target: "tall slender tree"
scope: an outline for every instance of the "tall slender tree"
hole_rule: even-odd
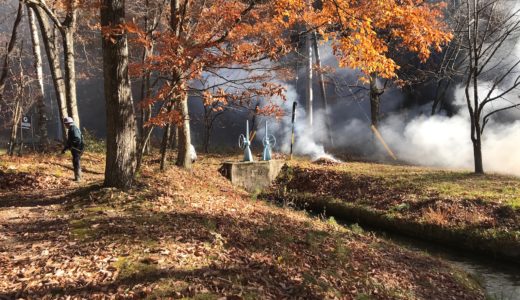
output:
[[[75,36],[77,28],[77,18],[79,6],[79,0],[66,0],[59,2],[60,6],[65,8],[63,20],[60,20],[59,15],[49,7],[45,1],[41,0],[26,0],[26,3],[37,6],[41,8],[39,20],[42,20],[44,14],[51,20],[61,35],[63,43],[64,81],[65,98],[66,100],[67,114],[73,118],[78,127],[80,125],[80,121],[77,103],[76,78],[75,59],[76,55],[74,46]]]
[[[40,31],[42,36],[42,40],[46,54],[50,72],[54,87],[60,120],[68,116],[66,95],[65,80],[64,80],[59,57],[59,50],[57,46],[57,37],[54,28],[50,23],[47,16],[42,8],[33,3],[29,3],[28,6],[34,10],[37,19],[40,26]],[[61,122],[58,123],[62,126],[62,137],[64,141],[66,138],[66,132]]]
[[[40,143],[44,148],[47,143],[48,145],[47,122],[44,86],[42,60],[41,53],[40,40],[38,30],[36,23],[34,9],[29,6],[27,6],[29,24],[34,60],[34,66],[36,74],[37,79],[36,98],[36,102],[38,114],[38,129],[37,129],[40,140]]]
[[[471,125],[471,140],[473,145],[474,159],[474,171],[478,174],[484,173],[482,146],[484,130],[489,121],[499,113],[503,111],[520,107],[520,101],[516,98],[509,97],[512,92],[520,88],[520,78],[518,74],[520,67],[520,59],[516,57],[501,57],[505,53],[509,53],[510,49],[508,45],[512,41],[517,41],[520,34],[520,8],[516,7],[511,11],[511,2],[504,0],[466,0],[461,3],[461,17],[464,21],[466,37],[461,40],[463,48],[467,50],[469,58],[465,62],[465,97]]]
[[[0,104],[2,101],[6,82],[9,72],[10,55],[11,55],[15,47],[18,34],[18,28],[22,18],[23,12],[23,4],[19,3],[18,9],[12,29],[11,37],[7,46],[7,50],[3,59],[2,64],[2,68],[0,74]]]

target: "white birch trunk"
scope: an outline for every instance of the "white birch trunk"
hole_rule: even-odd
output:
[[[44,145],[48,144],[47,123],[44,87],[43,74],[40,40],[36,23],[35,18],[35,14],[33,8],[27,6],[28,15],[29,17],[30,33],[33,47],[32,47],[34,59],[34,65],[36,73],[37,79],[37,98],[36,100],[38,112],[38,126],[37,131],[40,138],[40,143]]]

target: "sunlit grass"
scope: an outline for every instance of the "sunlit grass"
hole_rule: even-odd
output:
[[[396,165],[373,163],[349,162],[344,164],[328,166],[315,165],[307,161],[299,160],[295,160],[290,164],[301,166],[308,168],[324,168],[328,170],[344,173],[354,178],[358,178],[362,176],[381,180],[390,188],[413,189],[419,198],[427,199],[434,195],[445,198],[455,198],[473,200],[481,200],[499,203],[509,204],[515,207],[520,207],[520,178],[512,176],[493,174],[477,175],[468,171],[448,170],[436,168]]]

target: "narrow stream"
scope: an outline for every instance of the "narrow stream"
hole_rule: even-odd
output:
[[[487,299],[492,300],[520,300],[520,265],[516,263],[509,263],[504,260],[496,259],[492,256],[486,256],[456,249],[437,244],[432,242],[410,237],[396,233],[374,228],[361,224],[360,226],[366,232],[372,233],[378,237],[394,243],[415,252],[422,252],[441,259],[450,263],[471,274],[482,284],[486,291]],[[348,227],[357,223],[334,216],[339,224]],[[312,215],[324,217],[323,212],[306,211]],[[334,215],[329,213],[328,217]]]
[[[402,235],[364,228],[366,231],[374,233],[378,237],[388,240],[413,251],[425,252],[434,257],[438,257],[455,265],[469,273],[473,274],[485,288],[488,296],[492,299],[501,300],[520,300],[520,266],[516,264],[504,262],[493,258],[452,249],[429,242],[403,236]]]

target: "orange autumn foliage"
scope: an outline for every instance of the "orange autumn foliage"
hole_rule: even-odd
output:
[[[319,9],[309,6],[307,1],[297,0],[287,0],[281,7],[283,17],[279,18],[277,22],[288,24],[295,22],[303,22],[309,28],[315,28],[325,40],[330,41],[341,66],[361,70],[365,75],[376,74],[382,78],[396,79],[399,67],[395,61],[388,56],[391,48],[401,48],[417,54],[423,62],[430,57],[432,50],[441,51],[441,46],[450,41],[452,36],[447,27],[443,22],[443,10],[446,5],[442,2],[432,3],[422,0],[364,0],[360,1],[346,0],[321,0]]]
[[[257,99],[283,98],[283,88],[276,83],[273,69],[256,67],[263,61],[268,61],[270,66],[297,47],[291,38],[306,32],[297,32],[295,28],[304,28],[308,31],[316,29],[323,39],[330,42],[341,66],[358,69],[368,76],[375,73],[380,77],[397,80],[398,64],[388,55],[391,48],[403,49],[417,54],[422,61],[426,61],[434,50],[438,50],[452,38],[442,21],[444,3],[433,4],[422,0],[323,0],[310,6],[308,1],[298,0],[272,1],[183,0],[167,24],[154,36],[156,43],[154,54],[143,63],[132,66],[132,75],[141,75],[146,71],[161,79],[161,85],[151,97],[145,100],[146,104],[180,98],[188,92],[213,101],[218,100],[224,103]],[[219,94],[193,86],[193,82],[206,77],[219,78],[218,84],[209,88]],[[236,81],[221,72],[230,69],[242,69],[248,79]],[[163,112],[149,122],[162,125],[174,119]],[[266,113],[277,114],[273,104],[268,102],[265,108]],[[141,40],[143,35],[136,34]]]
[[[216,100],[225,104],[233,102],[243,107],[260,98],[268,100],[274,98],[283,99],[284,90],[280,84],[273,83],[274,73],[270,65],[262,65],[262,61],[274,62],[292,49],[287,43],[287,34],[285,26],[281,26],[272,20],[271,16],[276,15],[275,6],[268,3],[245,2],[222,0],[203,1],[193,0],[181,1],[178,12],[166,14],[166,25],[155,36],[155,52],[143,63],[136,64],[131,67],[132,76],[140,76],[147,72],[160,78],[160,86],[150,98],[145,100],[143,106],[165,101],[176,101],[188,93],[193,96],[201,97],[208,105]],[[164,111],[151,119],[150,123],[161,126],[173,121],[176,111]],[[237,69],[241,70],[241,78],[230,78],[224,73]],[[199,79],[215,77],[211,86],[199,86]],[[261,112],[272,114],[274,110],[268,105]],[[136,33],[137,41],[142,38],[143,34]],[[222,105],[215,106],[222,110]]]

